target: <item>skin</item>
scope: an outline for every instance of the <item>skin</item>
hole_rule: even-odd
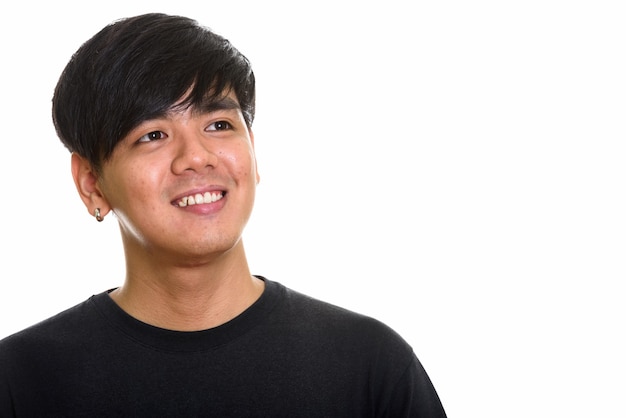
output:
[[[263,282],[251,276],[243,246],[242,233],[251,213],[259,177],[254,150],[254,135],[245,122],[235,96],[231,92],[219,108],[200,112],[190,108],[173,111],[163,118],[145,121],[119,142],[109,160],[104,163],[101,175],[97,174],[86,160],[76,153],[72,154],[72,173],[78,192],[91,215],[99,207],[103,217],[113,211],[118,221],[125,253],[126,275],[123,285],[110,294],[114,301],[131,316],[149,324],[172,330],[191,331],[212,328],[233,319],[256,301],[263,291]],[[181,198],[203,192],[224,193],[223,198],[215,202],[183,206],[178,205]]]

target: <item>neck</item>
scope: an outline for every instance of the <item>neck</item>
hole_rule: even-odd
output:
[[[211,262],[186,266],[168,266],[149,264],[150,268],[127,262],[127,274],[124,285],[112,292],[111,297],[126,312],[140,321],[162,328],[181,331],[194,331],[212,328],[229,321],[243,312],[259,298],[264,288],[263,281],[251,276],[245,257],[242,254],[229,262]]]

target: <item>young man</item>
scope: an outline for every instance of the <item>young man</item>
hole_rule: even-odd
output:
[[[184,17],[148,14],[117,21],[106,27],[81,46],[62,73],[53,97],[53,119],[59,138],[71,153],[72,174],[79,194],[88,210],[99,221],[113,212],[119,224],[126,258],[126,276],[123,286],[95,295],[79,305],[0,341],[0,417],[190,417],[203,416],[228,417],[445,417],[443,407],[428,377],[409,345],[388,327],[378,321],[302,295],[268,279],[250,274],[241,237],[252,209],[258,177],[251,126],[255,115],[255,79],[249,63],[228,41]]]

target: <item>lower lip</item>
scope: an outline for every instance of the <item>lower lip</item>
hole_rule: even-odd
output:
[[[223,208],[225,204],[226,196],[221,198],[221,199],[211,203],[206,203],[190,205],[178,208],[183,210],[187,212],[199,215],[210,215],[214,214],[218,212]]]

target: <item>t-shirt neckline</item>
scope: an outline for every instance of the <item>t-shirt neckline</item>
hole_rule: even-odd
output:
[[[193,352],[209,350],[229,343],[265,321],[280,299],[280,294],[285,291],[284,287],[261,276],[255,276],[265,281],[265,288],[262,294],[253,304],[240,314],[226,323],[213,328],[197,331],[178,331],[166,329],[151,325],[134,318],[117,305],[109,295],[112,289],[93,296],[89,300],[106,322],[127,338],[139,344],[151,347],[157,350],[176,352]]]

